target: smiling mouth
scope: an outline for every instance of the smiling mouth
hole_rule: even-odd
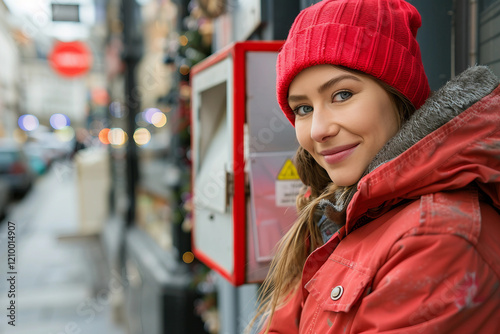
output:
[[[321,151],[320,153],[328,164],[333,164],[338,163],[344,160],[352,154],[358,146],[360,144],[354,144],[350,145],[340,146],[333,149]]]

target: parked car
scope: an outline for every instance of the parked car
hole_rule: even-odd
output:
[[[6,217],[7,211],[8,206],[10,201],[10,187],[7,181],[4,180],[0,178],[0,220],[2,220]]]
[[[32,170],[28,159],[21,146],[14,142],[0,142],[0,179],[4,180],[9,185],[10,193],[14,196],[18,197],[26,194],[33,184],[35,179],[35,174]]]

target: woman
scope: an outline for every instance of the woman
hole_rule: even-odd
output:
[[[306,187],[297,200],[299,218],[281,242],[262,291],[261,305],[257,318],[261,318],[261,333],[500,333],[500,90],[497,78],[485,67],[471,67],[431,96],[416,37],[422,19],[416,9],[404,0],[325,0],[302,11],[294,22],[277,62],[277,97],[282,110],[295,128],[300,147],[296,156],[296,166]]]

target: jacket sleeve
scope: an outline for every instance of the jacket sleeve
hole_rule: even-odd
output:
[[[287,303],[275,311],[270,324],[269,334],[299,334],[299,325],[300,315],[302,311],[302,288],[295,288],[290,298]],[[267,320],[263,326],[263,327],[258,334],[264,334],[268,324]]]
[[[403,238],[394,244],[385,263],[375,275],[372,285],[372,290],[363,298],[353,323],[352,333],[500,333],[500,291],[498,277],[470,242],[457,235],[449,234],[435,234],[433,235],[415,235]]]

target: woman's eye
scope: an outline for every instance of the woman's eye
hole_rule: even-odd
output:
[[[343,91],[336,93],[333,98],[333,101],[336,102],[342,102],[348,99],[353,95],[351,92],[347,91]]]
[[[313,109],[311,106],[303,105],[305,106],[300,106],[296,108],[293,110],[294,114],[299,116],[303,116],[313,111]]]

